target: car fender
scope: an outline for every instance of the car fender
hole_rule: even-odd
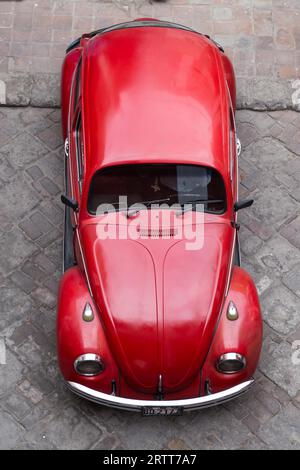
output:
[[[209,383],[209,388],[215,393],[236,385],[251,378],[253,375],[258,363],[262,344],[262,321],[259,300],[255,285],[249,274],[242,268],[235,266],[232,272],[232,276],[228,294],[223,305],[222,312],[219,319],[211,346],[202,370],[202,380],[203,394]],[[228,375],[218,372],[216,368],[216,364],[219,357],[223,354],[229,352],[236,352],[242,354],[246,359],[246,367],[240,372]],[[230,301],[233,301],[238,311],[238,319],[233,321],[227,318],[227,311]]]
[[[57,326],[57,344],[59,363],[62,374],[67,381],[74,381],[103,392],[111,394],[112,380],[118,381],[118,372],[113,358],[108,347],[101,321],[101,315],[96,306],[89,292],[84,276],[78,267],[72,267],[65,272],[60,283],[58,299]],[[89,353],[93,353],[99,355],[103,361],[104,365],[104,371],[100,375],[93,377],[85,377],[78,375],[74,368],[74,362],[77,357]],[[91,305],[94,315],[94,319],[89,322],[83,320],[83,312],[87,302]]]

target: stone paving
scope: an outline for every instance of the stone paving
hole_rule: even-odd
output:
[[[226,405],[198,412],[188,413],[178,418],[143,418],[137,414],[112,410],[92,404],[76,397],[66,390],[57,368],[55,338],[56,294],[62,263],[62,227],[63,213],[59,198],[63,185],[63,153],[60,132],[60,110],[33,108],[0,108],[0,238],[0,340],[6,344],[6,365],[0,365],[0,448],[25,449],[170,449],[262,449],[273,448],[300,449],[300,364],[295,342],[300,340],[300,138],[299,130],[300,114],[293,111],[255,112],[244,110],[237,113],[238,130],[243,146],[242,156],[240,160],[241,196],[253,196],[256,202],[251,209],[242,211],[240,216],[241,226],[242,265],[253,275],[258,287],[265,321],[263,350],[254,388],[249,394]]]
[[[66,46],[74,39],[86,32],[116,23],[130,20],[140,17],[154,17],[186,24],[205,34],[208,34],[221,43],[232,60],[238,77],[238,103],[241,108],[269,109],[288,108],[300,106],[300,100],[295,103],[291,97],[300,86],[300,0],[169,0],[165,1],[145,0],[20,0],[18,1],[0,1],[0,79],[6,83],[7,91],[6,104],[20,105],[53,106],[59,105],[59,73]]]

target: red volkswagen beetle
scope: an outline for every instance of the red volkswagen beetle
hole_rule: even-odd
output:
[[[150,19],[141,19],[107,28],[83,36],[68,47],[62,70],[62,124],[65,141],[66,193],[61,199],[65,205],[64,272],[59,289],[57,331],[59,365],[66,383],[74,393],[100,404],[128,410],[141,411],[143,415],[174,414],[222,403],[247,391],[253,383],[252,377],[258,363],[262,340],[262,323],[258,295],[251,277],[240,266],[238,239],[237,211],[252,204],[251,200],[238,200],[238,142],[235,126],[236,89],[233,68],[221,47],[210,38],[181,25]]]

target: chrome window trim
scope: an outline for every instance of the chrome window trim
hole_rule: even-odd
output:
[[[79,111],[76,118],[75,130],[74,135],[75,133],[76,158],[77,168],[77,179],[80,195],[81,197],[82,193],[82,188],[83,172],[82,157],[83,159],[82,149],[79,142],[79,130],[81,125],[81,133],[82,131],[82,113],[80,109]]]

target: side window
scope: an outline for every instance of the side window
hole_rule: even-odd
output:
[[[75,112],[75,110],[77,106],[80,95],[81,83],[81,58],[80,60],[77,67],[75,79],[74,92],[74,98],[73,102],[74,108],[73,108]]]
[[[77,119],[75,131],[76,151],[77,168],[78,182],[80,193],[81,195],[82,189],[82,183],[84,172],[84,147],[83,140],[82,125],[82,121],[81,112],[79,112]]]
[[[236,144],[235,137],[235,124],[233,112],[231,107],[230,106],[230,111],[229,122],[230,126],[229,131],[229,149],[230,167],[229,169],[230,173],[230,177],[231,181],[233,181],[234,173],[235,153]]]

